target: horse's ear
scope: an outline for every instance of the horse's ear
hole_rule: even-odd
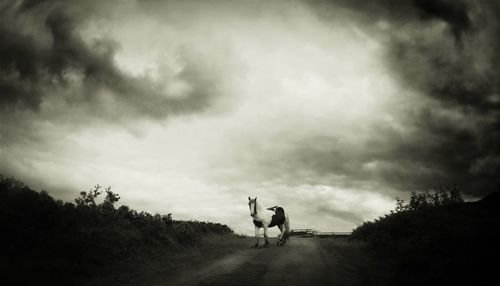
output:
[[[255,200],[256,202],[257,198],[256,196],[254,200]]]
[[[248,197],[248,200],[251,201],[251,199],[252,198]]]

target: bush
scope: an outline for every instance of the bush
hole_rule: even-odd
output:
[[[120,263],[129,262],[137,263],[141,260],[152,259],[167,254],[184,245],[197,243],[202,235],[219,234],[229,234],[233,231],[225,225],[194,221],[174,221],[171,213],[164,215],[135,211],[126,206],[114,207],[121,197],[112,191],[110,187],[104,188],[105,198],[98,204],[98,199],[104,189],[97,185],[87,192],[81,192],[79,197],[75,199],[75,204],[54,200],[46,191],[36,192],[17,180],[0,176],[0,226],[2,230],[0,245],[0,267],[12,277],[16,277],[16,284],[29,284],[33,278],[38,283],[75,285],[81,283],[97,273],[104,271]]]
[[[464,203],[460,194],[456,188],[448,188],[432,192],[412,193],[408,203],[396,197],[396,207],[394,211],[372,222],[366,222],[352,232],[352,239],[367,241],[373,250],[393,264],[394,272],[393,281],[395,285],[409,285],[442,283],[446,284],[472,282],[479,277],[491,275],[493,266],[488,262],[500,253],[497,241],[500,237],[499,232],[500,214],[497,203],[486,203],[482,201],[474,203]]]

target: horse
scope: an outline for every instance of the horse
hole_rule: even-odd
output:
[[[252,217],[255,228],[255,243],[253,246],[254,248],[258,247],[259,239],[259,234],[260,228],[264,228],[264,234],[265,242],[264,247],[269,247],[269,242],[267,232],[268,228],[276,226],[280,229],[281,233],[278,237],[279,239],[276,245],[284,246],[290,236],[290,226],[289,217],[282,207],[275,206],[264,210],[262,208],[257,202],[257,196],[253,200],[248,196],[248,203],[250,211],[250,216]]]

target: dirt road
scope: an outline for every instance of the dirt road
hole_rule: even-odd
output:
[[[199,269],[185,271],[169,281],[161,281],[156,285],[260,285],[271,285],[275,286],[284,285],[331,285],[331,270],[328,260],[323,256],[317,240],[312,238],[301,238],[293,237],[285,247],[279,247],[273,244],[268,248],[244,249],[214,262]]]

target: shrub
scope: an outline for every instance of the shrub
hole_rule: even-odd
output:
[[[114,207],[121,197],[112,191],[110,187],[104,188],[105,196],[101,203],[98,202],[103,188],[98,184],[87,192],[81,192],[79,197],[75,199],[75,204],[54,200],[46,191],[36,192],[17,180],[0,175],[0,226],[2,230],[0,245],[0,266],[5,272],[18,279],[16,284],[30,284],[29,279],[35,279],[42,284],[63,284],[74,285],[84,281],[99,271],[105,271],[114,265],[128,261],[136,263],[149,257],[153,259],[173,251],[183,245],[197,243],[202,235],[213,234],[232,234],[231,229],[224,225],[194,221],[174,221],[171,213],[164,215],[136,211],[126,206]]]
[[[408,203],[396,197],[396,208],[389,214],[370,222],[366,222],[354,230],[351,239],[367,241],[373,250],[394,265],[393,281],[395,285],[435,284],[442,283],[446,284],[472,282],[479,277],[490,275],[494,272],[489,262],[491,258],[496,257],[500,252],[497,242],[500,238],[499,231],[500,214],[497,202],[493,203],[485,202],[465,203],[456,188],[437,189],[435,192],[412,193]],[[499,196],[490,196],[495,198]]]

